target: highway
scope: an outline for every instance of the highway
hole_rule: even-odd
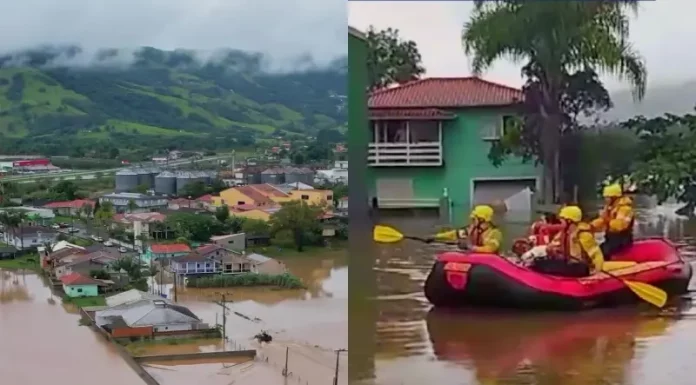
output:
[[[232,158],[233,154],[226,154],[206,157],[195,159],[188,158],[171,161],[164,165],[158,165],[152,162],[147,162],[136,165],[125,165],[121,167],[108,169],[96,170],[91,170],[71,171],[52,173],[8,176],[0,179],[0,183],[8,182],[21,183],[31,183],[40,180],[52,180],[56,179],[73,180],[79,177],[82,179],[94,179],[97,173],[104,175],[112,175],[121,170],[134,167],[174,167],[194,163],[207,162]]]

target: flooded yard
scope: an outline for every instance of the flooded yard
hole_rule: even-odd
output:
[[[351,363],[352,374],[362,379],[361,384],[398,385],[419,385],[425,383],[437,383],[443,385],[558,385],[594,385],[598,384],[635,385],[688,385],[693,383],[693,363],[696,359],[696,319],[689,300],[681,301],[677,306],[661,311],[645,306],[608,310],[599,310],[576,314],[435,311],[422,295],[422,286],[438,248],[407,241],[394,245],[374,246],[375,264],[371,273],[373,299],[359,304],[361,327],[351,328],[351,338],[365,340],[376,337],[375,344],[365,344],[363,358],[355,354]],[[687,234],[696,234],[696,223],[675,218],[670,210],[659,208],[640,211],[637,237],[666,236],[686,246],[680,250],[693,261],[696,242]],[[417,234],[433,231],[417,221],[398,219],[389,223]],[[524,231],[526,223],[503,224],[508,243]],[[353,336],[354,329],[360,336]]]

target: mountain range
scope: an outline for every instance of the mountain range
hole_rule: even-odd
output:
[[[696,81],[686,81],[680,84],[668,84],[652,86],[648,87],[644,99],[639,102],[634,101],[631,92],[626,90],[611,92],[611,97],[614,104],[613,108],[602,115],[601,119],[609,121],[622,121],[640,115],[647,117],[656,117],[667,113],[678,114],[693,113],[696,105]]]
[[[296,72],[267,72],[264,55],[236,50],[219,51],[207,56],[192,50],[165,51],[147,46],[133,51],[102,50],[89,55],[75,46],[41,48],[0,55],[0,153],[40,153],[46,155],[103,156],[114,153],[113,149],[145,155],[156,150],[168,148],[208,150],[252,146],[256,141],[278,137],[313,136],[323,129],[345,131],[347,120],[345,104],[347,68],[347,58],[343,57],[322,68],[312,65],[311,57],[299,64]]]

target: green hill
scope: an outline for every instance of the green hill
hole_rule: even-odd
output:
[[[105,50],[92,59],[89,66],[59,64],[79,57],[81,50],[75,47],[26,51],[0,57],[0,153],[39,153],[47,155],[83,155],[106,156],[114,146],[123,152],[147,154],[159,149],[214,150],[252,146],[256,141],[281,135],[306,137],[328,129],[345,130],[347,118],[343,106],[346,84],[346,59],[340,59],[327,68],[291,73],[267,73],[262,69],[263,56],[237,51],[227,51],[218,55],[214,61],[201,62],[194,51],[163,51],[152,48],[142,48],[135,53],[133,61],[126,66],[114,64],[108,60],[119,53],[114,50]]]

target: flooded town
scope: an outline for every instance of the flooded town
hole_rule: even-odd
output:
[[[227,290],[226,343],[219,338],[182,339],[158,344],[145,342],[127,348],[136,356],[190,355],[190,358],[142,362],[142,368],[161,385],[189,384],[193,381],[203,381],[207,384],[229,384],[284,383],[283,374],[287,352],[288,383],[307,384],[330,383],[334,377],[336,349],[345,346],[347,331],[347,260],[344,252],[334,252],[323,257],[289,259],[285,261],[291,271],[309,284],[302,292],[262,289]],[[114,344],[81,323],[79,311],[73,304],[65,303],[51,289],[40,274],[27,270],[2,270],[1,274],[0,307],[0,338],[3,342],[1,369],[5,380],[14,383],[38,384],[48,380],[59,385],[64,377],[67,384],[92,383],[96,377],[103,384],[147,384],[124,360]],[[223,293],[204,289],[183,289],[176,305],[185,306],[204,321],[214,325],[222,321],[222,307],[215,303]],[[198,353],[238,351],[256,348],[256,357],[194,357]],[[273,342],[260,347],[252,336],[264,330],[273,336]],[[35,362],[43,362],[53,370],[35,371]],[[347,357],[340,357],[345,369]],[[348,383],[345,374],[339,383]],[[74,352],[79,352],[81,359],[75,359]],[[18,333],[20,329],[32,333]]]

